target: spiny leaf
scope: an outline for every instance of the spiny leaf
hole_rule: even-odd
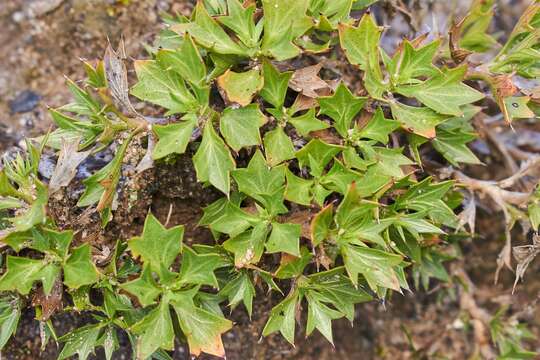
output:
[[[187,30],[199,44],[213,52],[221,54],[225,54],[245,56],[249,54],[247,49],[244,45],[234,42],[214,19],[209,15],[202,2],[198,2],[195,11],[194,22],[188,24]]]
[[[229,194],[230,188],[230,173],[235,167],[235,162],[224,142],[216,133],[210,120],[205,125],[203,132],[203,139],[196,153],[193,157],[193,161],[196,171],[198,180],[204,182],[208,182],[227,195]]]
[[[200,107],[198,101],[188,89],[184,80],[171,68],[162,68],[156,60],[136,60],[134,65],[138,80],[137,84],[131,89],[131,94],[140,99],[163,107],[168,110],[167,114],[170,115],[180,113],[184,113],[197,110]]]
[[[166,229],[153,214],[149,212],[146,218],[143,230],[142,236],[134,237],[128,241],[128,246],[134,257],[141,257],[142,261],[147,265],[163,279],[167,275],[163,272],[170,267],[179,253],[181,252],[184,229],[182,225],[177,226],[169,229]]]
[[[318,100],[320,107],[320,113],[330,117],[335,121],[334,126],[340,135],[345,138],[348,137],[348,131],[351,127],[351,123],[359,112],[363,107],[366,101],[366,98],[353,96],[349,89],[341,82],[333,95],[329,97],[320,97]]]
[[[259,262],[264,252],[264,246],[269,232],[269,228],[268,224],[264,222],[260,222],[250,230],[244,232],[228,240],[223,243],[224,248],[234,254],[235,262],[235,266],[238,268],[242,268],[249,264],[255,264]]]
[[[302,205],[309,206],[311,202],[312,197],[311,190],[314,185],[314,180],[309,180],[299,177],[294,174],[287,168],[286,171],[286,188],[284,196],[288,200]]]
[[[226,96],[226,98],[229,102],[236,103],[242,106],[246,106],[250,104],[253,98],[258,91],[261,90],[264,84],[264,79],[257,68],[239,73],[228,70],[216,80],[218,84]]]
[[[419,84],[411,85],[405,85],[396,87],[396,91],[404,96],[415,97],[425,105],[439,113],[444,114],[458,116],[464,113],[460,106],[476,102],[485,96],[476,90],[462,83],[464,77],[467,70],[467,66],[461,66],[453,69],[444,69],[438,74]]]
[[[358,65],[360,69],[364,71],[364,80],[365,86],[372,97],[381,98],[384,91],[386,90],[387,86],[383,81],[383,76],[380,67],[379,44],[382,28],[377,26],[371,14],[365,13],[361,19],[357,28],[343,23],[338,25],[340,43],[345,52],[347,58],[351,64]]]
[[[344,148],[337,145],[328,144],[318,139],[312,139],[309,143],[296,153],[296,156],[299,161],[300,166],[304,166],[309,165],[314,176],[321,175],[321,171],[332,159],[335,156]],[[315,168],[319,169],[316,175],[313,172]]]
[[[228,0],[227,3],[228,16],[219,16],[218,21],[230,29],[235,33],[245,46],[252,48],[257,45],[263,27],[259,24],[255,25],[254,18],[254,13],[256,9],[254,3],[245,7],[237,0]]]
[[[284,252],[296,256],[300,256],[299,242],[301,231],[301,226],[298,224],[272,222],[272,230],[266,244],[266,248],[268,253]]]
[[[136,347],[137,358],[142,359],[148,359],[154,352],[160,348],[167,350],[173,350],[174,346],[174,338],[175,338],[172,320],[169,309],[169,303],[165,301],[162,301],[143,318],[131,327],[134,334],[138,335]]]
[[[121,288],[137,297],[142,306],[148,306],[154,303],[156,298],[161,294],[161,290],[159,289],[152,276],[152,271],[150,270],[150,266],[144,266],[141,274],[138,278],[128,282],[120,285]]]
[[[393,60],[395,65],[394,68],[389,69],[394,80],[397,84],[401,84],[413,82],[416,78],[424,76],[432,76],[437,75],[439,71],[433,64],[433,60],[441,42],[440,40],[436,40],[420,48],[415,48],[408,39],[403,42],[402,50],[395,55]]]
[[[395,119],[401,124],[403,128],[413,133],[429,138],[435,138],[436,134],[435,127],[449,118],[447,116],[439,114],[432,110],[426,107],[415,107],[406,105],[399,102],[393,102],[391,105],[392,113]]]
[[[259,129],[262,126],[266,123],[266,119],[256,104],[251,104],[245,107],[236,109],[232,108],[226,108],[223,112],[220,119],[220,131],[230,147],[237,152],[243,147],[261,144],[261,139]]]
[[[332,328],[331,324],[332,320],[340,318],[343,316],[340,312],[329,307],[323,303],[317,293],[313,292],[307,292],[306,297],[308,304],[308,316],[306,328],[306,335],[310,335],[316,327],[328,341],[333,344]]]
[[[181,266],[179,276],[179,283],[184,284],[209,285],[217,288],[218,286],[217,279],[213,271],[220,266],[221,262],[219,255],[215,254],[199,254],[190,248],[185,246],[183,253]]]
[[[301,50],[292,43],[293,40],[307,31],[312,25],[311,19],[306,14],[309,0],[262,0],[264,16],[264,34],[262,44],[262,50],[267,54],[274,57],[279,61],[285,60],[297,56]]]
[[[245,306],[249,316],[251,317],[252,313],[253,299],[256,293],[255,288],[247,272],[241,272],[233,279],[226,284],[220,292],[219,295],[227,296],[229,304],[231,310],[235,308],[242,301]]]
[[[206,78],[206,66],[190,36],[186,35],[183,40],[181,46],[176,50],[162,49],[158,51],[156,58],[160,66],[164,69],[178,73],[181,78],[190,82],[196,85],[203,85]]]
[[[272,166],[277,165],[286,160],[292,159],[295,155],[295,151],[294,146],[291,140],[287,135],[282,127],[278,127],[266,133],[264,137],[264,142],[265,152],[268,163]]]
[[[311,107],[305,114],[298,116],[289,118],[288,122],[292,124],[301,136],[307,137],[312,132],[322,130],[328,128],[329,126],[328,124],[316,118],[315,113],[315,109]]]
[[[375,140],[380,142],[384,144],[388,144],[388,138],[390,133],[398,128],[399,124],[394,120],[390,120],[385,118],[382,110],[379,106],[373,116],[364,127],[360,128],[355,128],[352,137],[365,138]]]
[[[203,352],[220,357],[224,357],[225,353],[221,337],[222,334],[231,329],[232,325],[231,321],[194,305],[191,301],[177,298],[172,304],[178,316],[180,326],[187,339],[189,347],[190,353],[195,356],[199,356],[201,352]]]
[[[263,63],[263,69],[264,85],[260,92],[261,97],[278,109],[282,108],[284,103],[289,81],[292,75],[292,72],[288,72],[280,73],[267,59]]]
[[[58,355],[58,360],[65,359],[77,354],[79,360],[86,360],[90,354],[94,352],[94,348],[96,347],[98,338],[102,328],[102,324],[93,324],[81,327],[61,337],[59,340],[60,341],[65,343],[59,356]]]
[[[263,330],[263,336],[266,336],[274,332],[279,331],[288,342],[294,345],[295,327],[296,320],[295,322],[297,304],[300,299],[297,290],[272,309],[270,316]]]
[[[378,286],[400,291],[399,281],[393,267],[401,263],[403,258],[400,255],[388,253],[380,250],[362,246],[345,245],[341,247],[341,252],[346,269],[352,282],[356,285],[358,284],[358,274],[362,274],[372,289],[376,291]]]
[[[259,195],[272,195],[282,188],[284,183],[284,174],[283,167],[270,168],[267,164],[260,150],[257,150],[250,161],[247,168],[238,169],[233,172],[233,177],[238,184],[239,190],[255,198]]]
[[[84,244],[74,249],[71,254],[67,259],[64,265],[64,282],[69,288],[76,289],[82,286],[95,283],[99,278],[99,274],[93,262],[92,261],[90,245],[88,244]]]
[[[154,125],[152,128],[158,137],[159,139],[152,153],[152,158],[156,160],[163,158],[173,153],[182,154],[184,153],[191,138],[193,132],[197,123],[197,117],[192,114],[188,114],[183,117],[183,121],[177,123],[173,123],[165,125]]]
[[[21,257],[11,256],[7,256],[7,270],[0,279],[0,291],[11,291],[15,290],[24,295],[28,294],[32,288],[34,282],[42,279],[41,272],[47,264],[42,260],[32,259]]]

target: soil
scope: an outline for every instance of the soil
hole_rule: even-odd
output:
[[[150,43],[160,27],[160,13],[164,11],[188,13],[192,3],[187,1],[157,0],[116,1],[110,0],[7,0],[0,4],[0,152],[14,150],[24,137],[40,135],[51,126],[46,106],[58,106],[69,102],[70,96],[64,84],[64,75],[76,80],[84,76],[79,58],[92,60],[102,56],[108,39],[114,43],[124,36],[127,54],[134,58],[145,57],[143,43]],[[433,283],[430,291],[414,290],[401,295],[396,294],[384,304],[374,302],[358,306],[354,327],[344,319],[334,323],[334,347],[316,332],[306,340],[303,333],[297,333],[297,346],[293,348],[277,335],[261,338],[261,333],[274,299],[262,292],[256,299],[252,320],[240,306],[231,314],[236,326],[223,336],[228,360],[258,359],[341,360],[356,359],[425,359],[438,358],[461,359],[468,358],[477,352],[473,329],[467,326],[467,315],[461,307],[455,284],[446,286]],[[135,198],[127,196],[119,199],[118,211],[106,232],[101,230],[96,214],[89,216],[74,206],[82,188],[81,179],[76,179],[68,188],[54,196],[49,204],[49,211],[61,228],[77,224],[86,231],[78,234],[77,242],[91,234],[96,254],[105,256],[117,239],[126,239],[140,232],[148,209],[169,226],[183,223],[186,227],[186,242],[207,243],[213,241],[210,233],[195,226],[201,214],[201,208],[215,199],[218,195],[196,183],[191,162],[188,155],[180,157],[174,164],[164,164],[134,176],[131,182],[121,182],[122,194],[136,194]],[[493,313],[502,305],[509,305],[511,314],[522,311],[540,298],[540,261],[533,262],[527,271],[525,281],[512,296],[513,274],[504,270],[498,284],[493,284],[497,256],[503,244],[504,224],[501,215],[481,210],[478,216],[477,230],[480,237],[462,242],[463,259],[449,266],[449,271],[457,273],[462,266],[476,287],[475,296],[477,304]],[[58,347],[52,342],[41,352],[39,324],[31,310],[23,314],[18,331],[1,354],[6,360],[55,359],[58,354]],[[500,155],[490,149],[486,141],[480,141],[475,145],[479,150],[486,149],[482,160],[490,167],[468,168],[467,173],[478,177],[499,178],[508,173]],[[510,140],[523,150],[538,152],[539,125],[525,123],[516,125],[517,134],[527,134]],[[59,336],[92,319],[88,314],[62,314],[51,317],[53,324]],[[525,2],[515,1],[510,11],[497,18],[500,28],[510,27]],[[521,317],[533,332],[540,336],[540,311],[533,308]],[[132,156],[131,166],[124,166],[124,179],[133,174],[134,166],[142,156],[140,141]],[[113,359],[128,359],[132,354],[126,336],[120,336],[122,346]],[[400,14],[393,14],[392,27],[388,39],[408,31],[399,24]],[[185,345],[178,343],[174,359],[190,359]],[[528,240],[519,232],[515,232],[514,243],[527,244]],[[498,135],[512,138],[512,132],[504,128]],[[540,351],[540,341],[531,343],[530,348]],[[104,359],[103,353],[98,351],[94,358]],[[418,21],[419,28],[426,22]]]

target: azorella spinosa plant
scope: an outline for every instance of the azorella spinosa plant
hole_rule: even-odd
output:
[[[27,153],[5,161],[0,176],[0,195],[2,258],[0,348],[15,331],[22,309],[32,305],[42,325],[43,342],[58,338],[50,320],[52,312],[45,299],[56,298],[71,305],[55,310],[89,312],[95,321],[57,339],[64,344],[59,359],[75,355],[84,360],[98,347],[103,347],[108,360],[119,346],[118,332],[127,333],[137,359],[167,359],[177,337],[185,339],[192,354],[225,355],[221,336],[233,326],[222,310],[242,306],[250,317],[258,296],[267,291],[280,298],[269,314],[262,336],[278,332],[292,345],[300,322],[308,335],[317,330],[331,343],[333,319],[355,320],[355,305],[419,287],[429,288],[430,280],[451,281],[443,263],[452,258],[463,227],[456,214],[464,198],[457,182],[430,175],[422,155],[427,153],[455,167],[481,163],[467,145],[477,137],[470,121],[479,111],[486,95],[494,99],[507,122],[539,115],[540,95],[523,93],[512,82],[513,75],[537,81],[540,75],[540,3],[533,1],[502,45],[487,32],[493,12],[493,1],[474,1],[468,15],[453,27],[448,40],[427,34],[397,44],[390,54],[380,46],[383,29],[366,9],[373,1],[333,0],[211,0],[198,2],[191,16],[169,17],[154,46],[148,46],[149,58],[133,62],[137,81],[129,88],[124,54],[109,47],[102,62],[83,64],[88,76],[84,83],[66,80],[75,102],[49,111],[57,129],[33,142],[27,141]],[[47,207],[51,196],[69,184],[81,162],[103,150],[114,149],[113,159],[86,178],[76,205],[89,214],[98,213],[104,229],[115,219],[115,204],[124,175],[122,169],[132,143],[148,138],[147,153],[139,167],[141,172],[187,154],[192,161],[198,181],[221,195],[205,207],[197,226],[210,229],[208,241],[203,244],[184,241],[184,226],[167,227],[149,211],[141,235],[119,240],[105,261],[97,261],[91,243],[75,239],[81,229],[61,229]],[[525,206],[514,206],[538,231],[540,195],[531,194]],[[55,172],[48,181],[38,174],[40,156],[51,149],[59,154]],[[472,54],[494,54],[481,66],[468,60]],[[500,350],[519,348],[518,339]]]

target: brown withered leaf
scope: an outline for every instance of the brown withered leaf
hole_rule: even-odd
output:
[[[49,295],[45,295],[42,287],[36,292],[32,300],[32,306],[40,306],[42,311],[40,321],[47,321],[53,314],[62,309],[62,302],[63,286],[62,282],[57,279],[55,282]]]
[[[127,70],[123,60],[126,58],[124,47],[124,43],[122,39],[116,52],[112,47],[110,43],[105,52],[103,62],[109,90],[115,104],[118,108],[124,111],[129,115],[137,115],[137,113],[129,99],[129,88],[127,76]]]
[[[467,223],[470,233],[473,234],[475,233],[476,209],[476,202],[472,194],[469,199],[466,203],[462,212],[458,216],[458,224],[456,228],[456,232],[464,228]]]
[[[531,245],[517,246],[513,247],[512,251],[514,258],[517,263],[516,269],[515,280],[513,287],[512,294],[514,291],[516,286],[520,279],[522,279],[528,266],[540,252],[540,235],[537,234],[533,236],[533,242]]]
[[[91,151],[77,152],[80,139],[76,139],[71,142],[62,141],[62,146],[57,163],[49,183],[49,192],[52,194],[61,188],[67,186],[76,175],[77,167],[90,155]]]
[[[310,239],[311,237],[311,221],[314,215],[311,211],[307,210],[299,211],[293,213],[289,216],[284,217],[283,220],[284,222],[288,222],[296,224],[301,225],[301,235],[303,238]]]
[[[461,64],[468,56],[472,54],[472,52],[468,50],[459,47],[459,43],[461,35],[461,30],[464,23],[467,18],[468,17],[464,17],[461,21],[452,25],[449,31],[449,43],[450,53],[452,58],[456,64]]]
[[[154,161],[152,155],[155,144],[154,136],[152,132],[149,132],[148,137],[148,143],[145,155],[143,157],[138,164],[135,169],[137,174],[139,174],[153,167],[154,165]]]
[[[340,145],[342,145],[343,141],[341,137],[340,137],[329,129],[323,129],[321,130],[313,131],[309,134],[314,138],[316,138],[320,139],[329,144]]]
[[[330,88],[327,82],[321,79],[318,75],[319,72],[322,67],[321,63],[318,64],[299,69],[294,72],[289,82],[289,87],[294,90],[310,98],[318,98],[320,90],[328,89]]]

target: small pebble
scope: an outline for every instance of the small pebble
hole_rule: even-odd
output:
[[[19,113],[23,113],[32,111],[39,103],[41,99],[41,96],[35,92],[31,90],[25,90],[20,93],[11,101],[9,103],[10,110],[11,114]]]

